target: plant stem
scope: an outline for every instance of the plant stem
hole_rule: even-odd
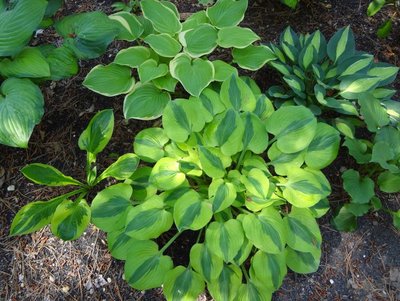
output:
[[[177,232],[162,248],[159,252],[162,253],[178,238],[182,232]]]
[[[268,146],[272,145],[277,139],[276,135],[275,137],[270,140],[268,144]]]
[[[246,269],[242,264],[241,266],[240,266],[243,273],[246,279],[246,282],[249,283],[250,281],[250,279]]]
[[[73,191],[59,196],[54,199],[66,198],[65,199],[80,193],[85,193],[87,192],[85,188],[80,188],[82,189],[78,189]]]
[[[199,234],[196,241],[196,244],[199,243],[201,236],[203,232],[203,229],[205,228],[201,228],[199,232]]]

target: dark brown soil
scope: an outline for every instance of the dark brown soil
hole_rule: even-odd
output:
[[[77,148],[77,138],[95,112],[107,108],[113,108],[115,113],[115,133],[109,145],[100,158],[100,165],[105,166],[113,161],[114,154],[121,154],[132,151],[132,139],[140,129],[151,126],[151,122],[124,121],[122,111],[122,97],[107,98],[91,92],[81,85],[85,76],[95,64],[109,62],[123,45],[115,43],[101,59],[82,63],[80,73],[73,78],[59,82],[49,82],[42,89],[46,99],[46,112],[41,124],[36,127],[27,150],[8,148],[0,145],[0,300],[12,301],[55,300],[164,300],[160,289],[143,292],[132,290],[123,279],[123,264],[111,258],[107,250],[104,233],[91,226],[80,239],[72,242],[65,242],[53,237],[47,228],[30,235],[12,238],[8,237],[9,227],[14,216],[21,207],[31,201],[50,198],[63,191],[34,185],[23,178],[19,171],[26,164],[36,162],[51,164],[69,175],[82,179],[84,175],[85,154]],[[400,300],[400,245],[399,232],[392,227],[390,217],[381,213],[375,213],[360,219],[360,228],[353,233],[339,233],[331,228],[328,217],[321,220],[320,224],[323,235],[323,255],[320,268],[316,273],[305,276],[289,273],[281,289],[275,293],[273,300],[329,301],[348,300]],[[340,27],[350,24],[356,36],[358,49],[373,53],[377,59],[400,66],[400,20],[395,21],[393,34],[388,38],[383,40],[376,38],[376,28],[387,16],[393,14],[393,9],[386,8],[372,19],[366,16],[367,0],[352,0],[320,1],[304,0],[298,10],[292,11],[274,0],[251,1],[243,26],[248,26],[261,36],[264,43],[277,40],[280,32],[288,25],[298,32],[311,32],[319,28],[328,38]],[[98,1],[66,1],[67,5],[57,16],[98,9],[109,13],[112,0]],[[333,204],[345,202],[347,197],[341,188],[339,170],[347,159],[344,152],[327,173],[334,191],[331,198]],[[176,262],[186,262],[190,235],[172,245],[171,252]],[[274,74],[265,68],[252,75],[264,89],[276,81]],[[182,12],[191,12],[201,9],[195,0],[185,1],[175,1]],[[400,195],[381,195],[384,202],[393,209],[400,209]],[[400,85],[399,78],[394,85],[399,91]],[[208,296],[202,295],[200,300],[211,300]]]

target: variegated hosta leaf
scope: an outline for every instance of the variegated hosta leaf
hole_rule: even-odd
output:
[[[325,38],[323,34],[318,30],[317,30],[307,38],[305,44],[309,44],[313,46],[316,51],[317,55],[317,62],[321,61],[326,55],[326,49],[327,43]]]
[[[219,257],[223,259],[226,263],[233,262],[233,260],[239,251],[244,241],[244,235],[242,226],[241,222],[235,219],[231,219],[224,223],[218,222],[213,222],[207,227],[206,234],[206,244],[210,251]]]
[[[303,252],[312,252],[316,249],[320,249],[321,245],[322,239],[318,224],[308,209],[305,209],[293,207],[291,213],[284,218],[286,228],[287,238],[287,242],[288,246],[295,250]]]
[[[107,240],[108,248],[112,256],[117,259],[122,260],[126,260],[128,252],[134,244],[136,244],[137,240],[126,234],[124,229],[119,230],[110,232],[107,233]]]
[[[248,85],[240,78],[236,76],[232,75],[230,78],[225,80],[222,85],[220,95],[222,101],[227,108],[232,108],[237,111],[253,111],[256,107],[256,99],[252,91]]]
[[[126,256],[124,271],[125,278],[129,285],[136,289],[143,290],[159,287],[163,284],[166,279],[166,275],[168,271],[172,270],[173,266],[172,259],[168,256],[163,256],[158,250],[158,246],[155,242],[148,240],[139,240],[132,244]]]
[[[164,76],[168,74],[168,66],[165,64],[158,64],[156,60],[150,59],[141,64],[138,68],[138,72],[140,80],[143,84],[150,81]]]
[[[276,111],[267,119],[266,124],[267,131],[275,135],[277,139],[277,146],[280,151],[284,153],[296,153],[308,147],[315,135],[317,127],[317,121],[312,112],[305,107],[299,106],[285,106],[287,107],[282,107]]]
[[[152,80],[152,82],[155,86],[161,90],[165,90],[169,92],[175,92],[176,86],[178,82],[175,78],[172,77],[170,73],[167,73],[166,75]]]
[[[208,290],[213,298],[216,300],[227,301],[231,301],[235,300],[235,298],[238,292],[239,286],[242,282],[242,273],[240,267],[234,265],[230,265],[224,264],[222,271],[219,277],[214,281],[208,283],[207,286]]]
[[[245,236],[244,241],[240,249],[233,260],[233,262],[237,264],[239,266],[241,265],[247,260],[251,253],[253,248],[253,245]],[[243,220],[238,218],[241,216],[239,215],[237,219],[243,222]]]
[[[159,160],[154,166],[151,173],[150,178],[150,182],[160,189],[163,190],[171,190],[181,185],[186,179],[185,174],[180,171],[180,166],[178,161],[172,158],[165,157]]]
[[[211,220],[212,216],[212,210],[211,205],[203,199],[201,197],[196,191],[190,189],[190,193],[185,193],[178,199],[174,205],[174,210],[173,214],[175,223],[179,231],[182,231],[186,229],[194,230],[198,230],[202,228]]]
[[[224,48],[237,48],[241,49],[246,47],[250,45],[261,38],[256,34],[249,28],[244,28],[237,26],[233,26],[231,27],[227,27],[221,28],[218,32],[218,45]]]
[[[126,220],[125,233],[130,236],[136,239],[143,240],[156,238],[170,229],[173,223],[173,219],[172,214],[164,209],[165,205],[162,198],[159,196],[154,196],[141,204],[130,208],[127,214]]]
[[[201,24],[208,23],[209,23],[209,20],[206,14],[206,11],[202,10],[199,11],[194,13],[189,16],[182,24],[182,31],[184,31],[195,28],[196,27]]]
[[[168,34],[164,33],[160,34],[151,34],[147,36],[144,40],[156,53],[163,57],[174,57],[181,51],[182,47],[177,40],[172,37]]]
[[[91,205],[92,221],[97,227],[104,231],[109,232],[118,230],[124,227],[127,214],[129,210],[132,206],[130,200],[132,193],[132,187],[127,184],[120,183],[115,185],[110,186],[99,192],[93,200]]]
[[[212,147],[199,146],[198,149],[199,157],[202,169],[209,177],[216,178],[222,178],[226,173],[226,168],[231,165],[232,161],[230,157],[223,154],[218,148]]]
[[[214,80],[222,82],[229,78],[233,75],[238,77],[238,72],[236,68],[225,62],[220,60],[216,60],[212,62],[215,71]]]
[[[37,184],[49,186],[58,186],[79,185],[83,185],[79,181],[74,179],[71,177],[65,175],[57,169],[49,165],[45,164],[38,163],[34,163],[26,166],[21,170],[25,177]]]
[[[144,161],[149,162],[155,162],[164,157],[165,152],[164,149],[165,144],[167,144],[169,140],[164,131],[164,129],[160,128],[148,128],[139,132],[135,137],[134,144],[133,143],[135,153]]]
[[[321,251],[320,249],[315,249],[311,252],[304,252],[298,251],[293,249],[288,246],[285,251],[286,257],[286,263],[289,268],[293,271],[297,273],[306,274],[316,272],[318,268],[320,263]]]
[[[240,285],[236,298],[233,300],[242,301],[270,301],[272,296],[272,290],[268,288],[264,285],[257,285],[254,281],[250,280],[250,282],[243,284]]]
[[[380,79],[379,77],[355,74],[343,78],[340,84],[340,95],[345,98],[350,99],[356,99],[364,97],[363,93],[371,92],[379,85]]]
[[[176,301],[180,300],[195,301],[199,295],[203,292],[205,288],[205,284],[203,278],[199,274],[188,268],[181,266],[177,266],[172,270],[168,272],[165,276],[164,289],[164,293],[168,301]]]
[[[225,107],[221,100],[220,96],[217,92],[210,88],[207,88],[200,94],[199,99],[200,101],[212,117],[224,111]]]
[[[176,13],[174,8],[169,7],[169,5],[157,0],[144,0],[140,2],[140,3],[143,14],[145,18],[151,22],[155,30],[161,33],[167,33],[173,35],[181,31],[182,26]]]
[[[118,35],[116,37],[117,40],[123,40],[132,42],[141,36],[144,30],[143,26],[135,15],[125,11],[121,11],[113,14],[108,17],[115,22],[114,23],[118,27],[119,31]]]
[[[213,25],[219,28],[234,26],[238,24],[243,20],[245,12],[247,8],[248,4],[248,0],[218,0],[216,4],[211,7],[207,8],[207,16]]]
[[[200,57],[208,54],[212,52],[216,48],[217,44],[218,32],[216,28],[210,24],[204,23],[197,26],[189,30],[181,32],[179,36],[180,43],[184,46],[184,51],[194,58]]]
[[[265,252],[273,254],[278,254],[282,252],[285,246],[286,240],[286,231],[284,223],[280,214],[274,207],[269,207],[264,209],[258,214],[246,214],[243,218],[243,226],[245,234],[249,241],[259,249]]]
[[[116,162],[112,163],[98,178],[97,181],[110,177],[114,178],[118,180],[125,180],[132,176],[136,169],[140,161],[138,156],[132,153],[128,153],[123,155],[118,158]]]
[[[206,245],[197,243],[198,244],[193,245],[190,251],[190,263],[194,270],[200,274],[208,282],[212,282],[216,280],[220,275],[222,271],[224,264],[222,259],[214,254],[208,249]]]
[[[252,258],[250,272],[250,276],[254,282],[261,286],[265,286],[269,288],[273,291],[277,290],[281,285],[283,280],[287,273],[286,261],[285,254],[283,251],[277,254],[269,254],[259,250]]]
[[[73,240],[78,238],[82,234],[89,224],[91,216],[91,211],[89,206],[83,198],[79,203],[69,200],[65,200],[57,207],[51,220],[51,230],[54,235],[64,240]]]
[[[150,182],[150,176],[152,169],[146,166],[145,167],[141,167],[137,169],[131,177],[126,182],[132,186],[133,190],[132,197],[136,200],[143,201],[156,194],[158,188],[151,183]]]
[[[368,70],[367,75],[372,76],[376,76],[380,78],[379,87],[385,86],[390,84],[396,79],[398,71],[399,71],[399,67],[386,63],[375,63],[372,68]]]
[[[368,130],[372,132],[376,132],[380,128],[384,127],[384,126],[389,124],[390,120],[386,108],[381,104],[380,100],[374,97],[370,94],[364,94],[357,100],[360,105],[360,111],[364,118],[367,125]]]
[[[208,189],[208,194],[209,200],[212,205],[212,209],[214,213],[222,211],[232,205],[236,198],[236,190],[233,184],[225,181],[222,179],[213,179]]]
[[[290,26],[288,26],[282,33],[280,37],[280,44],[281,46],[283,51],[289,59],[293,62],[297,61],[298,51],[300,44],[298,35],[292,30]]]
[[[333,36],[329,41],[327,45],[327,53],[330,59],[335,62],[341,61],[355,54],[355,42],[353,33],[349,26],[348,26],[336,32]]]
[[[253,112],[255,114],[263,121],[264,121],[271,116],[271,115],[275,110],[273,105],[271,101],[266,95],[262,94],[261,94],[257,96],[256,107]]]
[[[276,59],[274,52],[268,47],[264,45],[256,46],[250,45],[245,48],[241,49],[235,48],[232,52],[233,57],[233,61],[238,64],[241,68],[253,71],[260,69],[267,63]]]
[[[264,125],[258,116],[254,114],[249,112],[244,112],[241,116],[244,125],[243,144],[243,148],[251,151],[256,154],[260,154],[260,153],[264,152],[268,145],[268,134],[266,130]]]
[[[250,200],[250,202],[254,201],[258,203],[263,203],[267,201],[271,194],[270,187],[270,183],[268,178],[265,173],[261,170],[257,168],[254,168],[249,171],[247,175],[243,175],[241,178],[241,182],[245,185],[246,189],[246,195]]]
[[[277,146],[276,141],[268,150],[268,156],[274,168],[275,172],[279,175],[287,175],[290,169],[294,168],[299,168],[303,165],[305,157],[306,152],[304,150],[295,153],[287,154],[280,151]]]
[[[157,60],[158,56],[150,49],[146,47],[142,46],[133,46],[119,51],[114,60],[114,63],[118,65],[131,67],[132,68],[136,68],[149,59],[152,59]]]
[[[338,78],[340,79],[346,76],[349,76],[355,74],[359,72],[362,72],[369,68],[372,63],[374,58],[372,55],[366,54],[363,54],[359,55],[353,56],[347,59],[340,63],[337,67],[337,71],[340,75]]]

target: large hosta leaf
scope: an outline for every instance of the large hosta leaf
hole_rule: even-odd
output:
[[[246,9],[248,4],[248,0],[218,0],[215,5],[207,9],[207,15],[213,25],[219,28],[234,26],[238,24],[243,20]]]
[[[327,45],[327,52],[330,59],[335,62],[342,60],[351,56],[355,53],[355,42],[353,33],[348,25],[347,27],[343,28],[334,34],[334,35],[329,41]]]
[[[48,63],[50,68],[50,80],[58,80],[70,77],[78,73],[79,70],[78,61],[74,54],[72,50],[65,46],[61,46],[52,50],[46,57]]]
[[[47,5],[47,1],[43,0],[28,0],[12,1],[16,5],[11,9],[7,11],[7,2],[2,0],[0,6],[0,57],[5,56],[12,56],[20,52],[21,50],[28,42],[33,33],[38,27],[44,16]]]
[[[217,44],[217,29],[211,25],[206,23],[207,24],[202,24],[192,29],[183,32],[179,34],[179,39],[185,50],[191,57],[199,57],[210,53],[216,48]]]
[[[303,252],[295,250],[289,247],[287,247],[285,252],[286,256],[286,262],[288,267],[295,272],[298,273],[304,274],[316,272],[319,266],[321,254],[321,249],[316,249],[311,252]]]
[[[237,26],[232,27],[226,27],[221,29],[218,33],[218,45],[224,48],[240,48],[238,49],[244,48],[250,45],[261,38],[256,34],[249,28],[244,28]]]
[[[182,266],[177,266],[172,270],[167,273],[165,277],[164,289],[164,293],[168,301],[179,301],[177,300],[193,301],[197,300],[197,298],[203,291],[205,287],[204,281],[200,275],[189,268],[186,268]]]
[[[133,238],[126,234],[124,229],[120,230],[114,231],[108,233],[107,236],[107,240],[108,248],[112,256],[117,259],[122,260],[126,260],[127,256],[128,253],[131,248],[131,246],[135,244],[137,240]]]
[[[175,9],[164,3],[157,0],[142,0],[140,3],[144,17],[149,20],[152,24],[155,30],[161,33],[167,33],[173,35],[181,30],[182,26],[176,13]]]
[[[208,289],[211,295],[215,300],[230,301],[234,300],[237,294],[239,285],[242,283],[242,273],[240,267],[233,265],[227,265],[225,264],[219,277],[214,281],[208,283]]]
[[[165,152],[164,150],[164,146],[169,140],[164,131],[164,129],[160,128],[150,128],[140,131],[135,137],[134,144],[134,148],[135,152],[143,161],[150,162],[155,162],[164,157]]]
[[[120,40],[133,41],[140,37],[144,30],[144,28],[135,15],[128,12],[119,12],[109,16],[110,19],[114,21],[119,30],[119,32],[116,39]]]
[[[43,97],[39,88],[27,79],[21,79],[11,78],[4,81],[0,87],[0,143],[10,146],[26,148],[31,134],[35,125],[38,124],[44,112],[43,106],[44,104]]]
[[[259,69],[263,67],[267,63],[276,59],[275,55],[271,49],[264,45],[256,46],[250,45],[242,49],[235,48],[232,53],[233,57],[233,61],[238,64],[241,68],[250,70],[254,71]]]
[[[253,111],[256,107],[256,99],[250,87],[239,77],[235,75],[233,75],[224,81],[222,85],[220,94],[221,100],[227,108],[232,108],[237,111]]]
[[[210,282],[217,279],[222,271],[223,267],[223,260],[219,257],[212,253],[206,245],[197,243],[193,245],[190,251],[190,263],[194,270],[203,276],[206,281]]]
[[[177,40],[172,37],[168,34],[164,33],[160,34],[151,34],[147,36],[144,40],[155,52],[161,56],[166,57],[174,57],[180,52],[182,47]]]

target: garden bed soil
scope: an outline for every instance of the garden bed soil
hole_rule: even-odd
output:
[[[20,301],[49,300],[164,300],[161,288],[144,292],[131,289],[123,279],[123,263],[112,259],[107,249],[105,234],[94,227],[89,227],[82,237],[72,242],[64,242],[53,236],[47,227],[33,234],[20,237],[8,237],[9,227],[14,216],[21,207],[31,201],[48,199],[66,191],[32,184],[21,176],[20,169],[26,164],[36,162],[50,164],[79,179],[84,177],[85,154],[77,147],[78,137],[96,111],[107,108],[115,109],[115,133],[108,147],[99,157],[101,167],[107,166],[119,155],[132,151],[132,139],[139,130],[151,126],[154,122],[125,121],[122,116],[122,97],[107,98],[94,93],[85,88],[81,84],[85,76],[95,64],[110,62],[124,43],[114,43],[101,59],[81,63],[80,73],[71,79],[47,83],[42,89],[45,96],[46,110],[43,120],[35,129],[28,148],[24,150],[0,146],[0,300]],[[319,221],[323,237],[321,265],[316,274],[300,275],[290,272],[284,281],[282,288],[274,294],[273,300],[329,301],[350,300],[400,300],[400,241],[399,232],[395,230],[388,215],[380,212],[367,215],[359,220],[359,229],[352,233],[341,233],[334,230],[329,223],[330,215]],[[250,27],[261,37],[264,43],[277,40],[280,32],[289,25],[298,32],[311,32],[319,28],[328,38],[340,27],[351,25],[356,37],[358,48],[373,54],[379,60],[400,66],[400,21],[396,20],[393,32],[389,38],[382,40],[376,37],[376,28],[388,16],[395,12],[387,7],[373,18],[366,17],[367,0],[351,0],[321,1],[303,0],[299,9],[292,11],[273,0],[250,1],[243,25]],[[344,151],[326,173],[332,184],[333,193],[330,199],[334,207],[348,199],[341,187],[340,169],[349,158]],[[66,1],[65,7],[57,16],[100,9],[110,14],[112,1]],[[168,251],[176,263],[186,263],[192,239],[190,233],[176,241]],[[265,68],[250,75],[264,88],[275,83],[276,77],[270,69]],[[175,1],[181,12],[189,13],[202,9],[195,1]],[[400,195],[380,195],[383,203],[393,209],[400,207]],[[49,40],[54,38],[51,32],[46,32],[38,39]],[[207,294],[203,294],[199,300],[212,300]],[[396,89],[400,90],[400,78],[393,84]]]

